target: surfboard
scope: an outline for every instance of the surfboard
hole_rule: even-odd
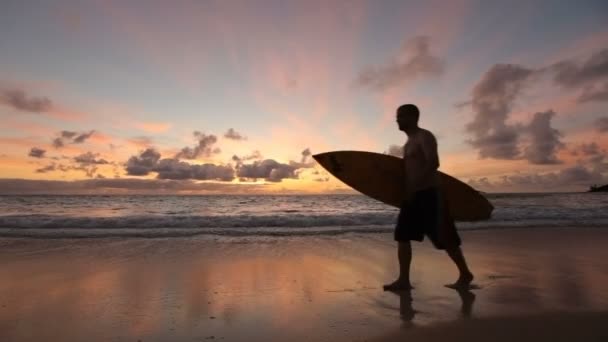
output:
[[[408,161],[391,155],[362,151],[334,151],[313,155],[313,158],[325,169],[344,183],[363,194],[392,206],[399,208],[405,196],[404,163]],[[449,211],[455,221],[476,221],[489,219],[493,210],[492,204],[479,192],[467,184],[451,176],[439,171],[440,175],[440,190],[448,204]]]

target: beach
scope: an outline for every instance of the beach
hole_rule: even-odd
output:
[[[442,286],[455,280],[458,273],[445,253],[434,249],[428,241],[414,244],[412,271],[414,290],[409,293],[382,292],[382,284],[392,281],[397,274],[396,244],[389,233],[364,234],[352,233],[321,236],[228,236],[207,235],[165,238],[92,238],[88,239],[0,238],[0,341],[199,341],[212,340],[235,341],[302,341],[479,340],[567,340],[598,341],[607,339],[608,296],[608,231],[600,228],[564,227],[527,228],[461,231],[464,253],[475,275],[476,290],[458,292]]]

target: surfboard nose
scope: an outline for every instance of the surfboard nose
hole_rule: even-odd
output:
[[[336,153],[326,152],[328,153],[321,153],[312,156],[321,166],[335,174],[336,173],[340,173],[343,171],[343,167],[340,162],[336,156]]]

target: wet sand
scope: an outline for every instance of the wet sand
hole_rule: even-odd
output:
[[[442,286],[457,279],[457,271],[445,254],[432,248],[431,243],[414,244],[412,279],[415,289],[410,294],[382,292],[382,284],[393,280],[397,273],[396,247],[390,234],[353,234],[317,237],[208,237],[153,239],[0,239],[0,341],[210,341],[336,341],[535,340],[607,340],[608,300],[608,231],[604,229],[563,228],[462,231],[464,253],[476,277],[477,290],[458,292]]]

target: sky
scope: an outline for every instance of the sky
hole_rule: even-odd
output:
[[[4,1],[0,17],[0,193],[218,193],[339,193],[351,191],[312,160],[312,154],[336,150],[357,150],[397,154],[407,138],[395,125],[395,109],[403,103],[414,103],[421,109],[420,126],[434,132],[439,145],[440,170],[486,192],[537,192],[584,191],[592,184],[608,184],[608,4],[604,1],[370,1],[88,1]]]

